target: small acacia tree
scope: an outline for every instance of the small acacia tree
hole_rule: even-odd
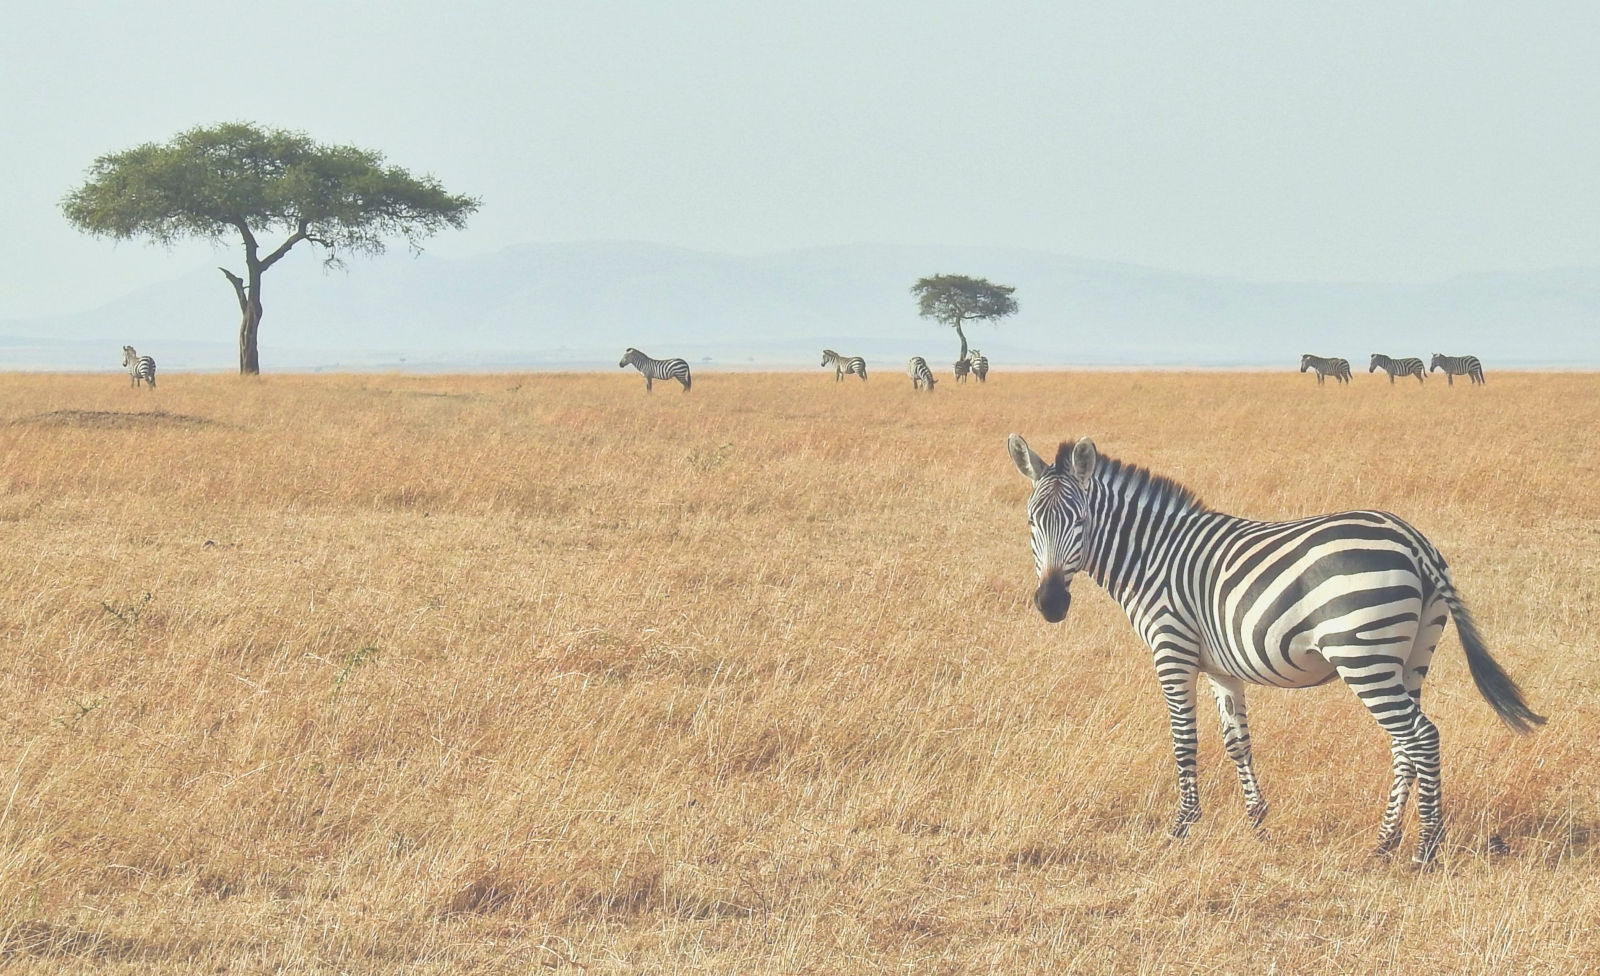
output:
[[[957,361],[967,359],[968,346],[962,325],[968,321],[995,321],[1018,311],[1018,305],[1013,296],[1015,287],[993,284],[985,279],[958,275],[937,275],[919,279],[910,291],[917,298],[920,316],[955,328],[962,346]]]
[[[221,245],[237,237],[244,246],[244,274],[220,267],[236,293],[240,309],[239,364],[241,374],[260,373],[257,335],[262,315],[262,274],[302,241],[322,249],[325,263],[337,267],[344,253],[375,254],[384,252],[386,238],[401,237],[416,251],[420,240],[446,227],[461,228],[481,204],[477,198],[448,194],[432,176],[414,177],[404,169],[385,165],[382,154],[354,147],[321,145],[299,132],[260,128],[247,122],[189,129],[165,144],[149,144],[96,158],[84,183],[65,197],[61,208],[68,221],[86,233],[118,239],[144,238],[165,246],[193,236]],[[263,255],[259,235],[284,234],[277,246]]]

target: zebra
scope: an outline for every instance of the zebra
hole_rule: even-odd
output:
[[[139,355],[131,345],[124,345],[123,350],[123,358],[122,365],[129,370],[132,387],[138,388],[141,380],[147,383],[152,390],[155,386],[156,363],[153,357]]]
[[[953,369],[955,378],[958,383],[964,383],[971,371],[972,367],[970,359],[964,358],[956,361],[953,365]]]
[[[1416,783],[1421,827],[1416,861],[1432,860],[1443,838],[1438,730],[1421,710],[1421,684],[1448,619],[1453,617],[1474,683],[1510,728],[1522,734],[1546,720],[1530,709],[1517,685],[1491,657],[1438,551],[1421,533],[1391,513],[1356,510],[1283,522],[1249,521],[1212,510],[1175,481],[1098,453],[1091,439],[1060,443],[1054,463],[1048,465],[1015,433],[1007,447],[1016,466],[1034,485],[1027,504],[1032,551],[1039,580],[1033,602],[1047,621],[1060,623],[1069,611],[1071,579],[1082,569],[1121,604],[1134,628],[1149,646],[1169,712],[1180,802],[1169,833],[1181,839],[1201,814],[1196,775],[1196,702],[1198,679],[1204,673],[1219,705],[1225,751],[1235,765],[1248,817],[1259,830],[1268,808],[1253,769],[1245,701],[1245,683],[1303,689],[1342,677],[1391,738],[1393,778],[1374,854],[1386,855],[1398,847],[1407,795]]]
[[[858,356],[846,357],[830,349],[823,349],[821,366],[834,365],[836,370],[836,381],[842,381],[847,374],[857,374],[864,382],[867,377],[866,365],[864,359]]]
[[[933,391],[936,380],[925,359],[920,356],[913,356],[908,362],[908,371],[913,381],[914,389],[926,389],[929,393]]]
[[[986,382],[986,378],[989,367],[989,361],[979,350],[973,349],[969,352],[968,357],[973,375],[981,382]]]
[[[682,384],[685,393],[691,389],[692,380],[690,369],[686,361],[680,358],[660,360],[654,359],[634,348],[629,347],[618,362],[619,368],[632,365],[645,377],[647,392],[651,392],[653,380],[660,379],[675,379]]]
[[[1392,385],[1397,375],[1414,375],[1420,384],[1424,381],[1425,375],[1422,361],[1418,358],[1412,357],[1397,359],[1381,354],[1372,354],[1369,374],[1380,368],[1384,368]]]
[[[1323,384],[1326,376],[1332,376],[1340,382],[1349,383],[1351,376],[1351,370],[1348,361],[1342,358],[1334,357],[1321,357],[1305,353],[1302,357],[1300,372],[1305,373],[1309,368],[1316,371],[1319,385]]]
[[[1468,375],[1474,385],[1485,383],[1481,363],[1477,356],[1448,356],[1434,353],[1429,370],[1442,369],[1447,377],[1447,384],[1453,386],[1453,375]]]

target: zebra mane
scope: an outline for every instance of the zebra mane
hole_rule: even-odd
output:
[[[1213,511],[1193,490],[1177,481],[1136,464],[1121,461],[1101,454],[1093,478],[1122,498],[1134,500],[1167,512],[1193,511],[1198,512]],[[1064,443],[1058,451],[1057,465],[1069,459],[1072,445]]]

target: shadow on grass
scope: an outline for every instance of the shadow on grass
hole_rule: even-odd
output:
[[[199,428],[220,426],[218,422],[206,418],[170,413],[162,410],[135,412],[82,410],[59,410],[15,419],[12,425],[74,427],[106,429]]]

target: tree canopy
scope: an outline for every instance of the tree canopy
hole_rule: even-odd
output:
[[[95,159],[83,183],[64,197],[61,210],[68,221],[85,233],[119,240],[141,238],[166,246],[190,237],[222,244],[237,238],[244,250],[244,274],[221,268],[236,292],[242,315],[240,330],[240,372],[260,372],[256,337],[261,317],[260,276],[302,241],[321,249],[326,264],[339,265],[344,254],[382,254],[389,239],[401,237],[416,251],[421,240],[445,228],[462,228],[481,203],[476,197],[449,194],[434,176],[414,176],[402,168],[387,165],[381,153],[350,146],[323,146],[302,133],[238,122],[190,129],[163,144],[150,143]],[[260,235],[282,234],[280,243],[263,255]]]
[[[932,319],[942,324],[955,328],[961,343],[959,361],[967,358],[968,347],[962,324],[968,321],[994,321],[1018,312],[1018,304],[1013,297],[1014,287],[994,284],[985,279],[966,276],[941,274],[920,279],[910,289],[918,302],[919,316]]]

